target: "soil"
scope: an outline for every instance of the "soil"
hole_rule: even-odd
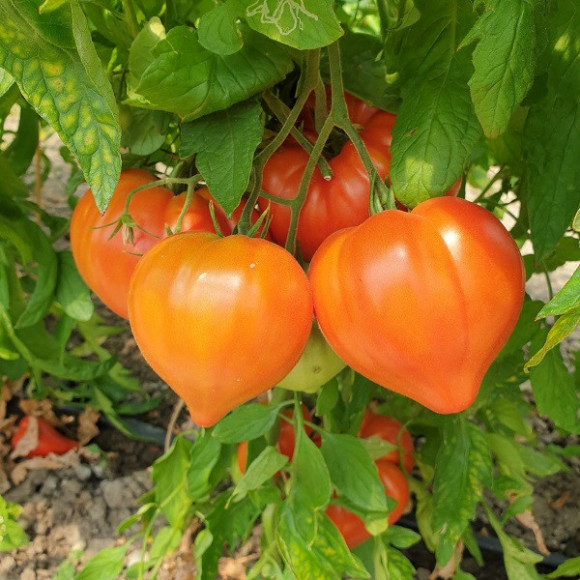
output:
[[[127,328],[124,334],[109,338],[105,345],[117,351],[122,363],[132,370],[147,391],[164,395],[162,404],[154,411],[139,419],[139,427],[152,426],[156,442],[129,439],[105,422],[98,423],[100,434],[93,440],[103,452],[99,455],[88,454],[60,469],[31,469],[18,485],[2,490],[5,500],[23,505],[21,522],[30,539],[30,545],[5,554],[0,559],[0,580],[35,580],[72,578],[72,569],[77,569],[93,555],[104,548],[116,545],[135,530],[130,530],[120,537],[116,531],[119,524],[138,509],[140,497],[151,488],[149,467],[163,453],[163,438],[177,399],[144,362]],[[547,572],[566,557],[580,555],[580,459],[575,457],[568,460],[570,471],[535,482],[534,516],[544,536],[548,549],[555,553],[539,571]],[[497,543],[486,543],[492,534],[483,514],[478,523],[485,564],[482,568],[466,553],[461,567],[480,580],[507,578]],[[67,172],[56,156],[58,141],[48,141],[47,152],[54,162],[50,180],[45,186],[44,201],[55,213],[66,215],[70,212],[61,193]],[[405,551],[416,567],[415,579],[426,580],[435,566],[434,558],[421,543]],[[543,444],[580,445],[579,437],[563,437],[546,421],[537,416],[533,426]],[[236,560],[223,559],[220,578],[244,579],[243,567]],[[517,536],[529,547],[536,547],[534,536],[529,529],[517,523],[510,523],[509,532]],[[570,276],[572,265],[552,281],[556,290]],[[541,280],[532,280],[528,291],[538,296],[545,290]],[[169,563],[161,571],[160,578],[178,578]],[[177,430],[190,425],[186,413],[181,412],[176,423]],[[101,307],[100,311],[110,323],[127,324]],[[129,553],[129,560],[138,560],[140,545],[135,545],[134,551]],[[404,525],[415,526],[412,515],[403,520]]]

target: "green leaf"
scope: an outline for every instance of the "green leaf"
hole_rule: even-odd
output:
[[[526,156],[526,177],[531,234],[537,261],[546,257],[553,249],[571,223],[580,205],[580,165],[576,162],[580,155],[580,47],[572,40],[580,36],[580,11],[575,0],[562,0],[557,3],[548,3],[548,13],[544,20],[548,35],[548,42],[545,50],[538,60],[538,75],[543,75],[546,80],[542,98],[530,107],[524,132],[524,152]]]
[[[161,511],[166,517],[171,526],[179,528],[183,525],[191,506],[191,501],[188,495],[187,489],[189,466],[192,444],[182,437],[177,437],[169,451],[153,463],[152,478],[155,483],[155,496],[157,504],[161,507]]]
[[[421,19],[415,24],[392,36],[387,45],[388,50],[396,41],[401,54],[400,65],[401,86],[403,102],[399,110],[393,132],[390,177],[397,199],[406,206],[413,207],[422,201],[446,192],[462,173],[464,166],[474,147],[483,135],[477,119],[467,83],[473,71],[470,49],[457,51],[459,38],[464,36],[473,19],[471,3],[466,0],[451,2],[444,0],[417,0],[415,4],[421,13]]]
[[[283,559],[296,578],[315,578],[319,580],[339,580],[345,575],[354,578],[368,578],[369,574],[355,556],[350,553],[340,533],[326,515],[322,514],[308,506],[292,493],[289,498],[282,504],[277,515],[276,538],[279,549]]]
[[[185,121],[190,121],[213,112],[226,109],[234,104],[245,100],[282,80],[293,68],[293,63],[285,48],[248,29],[242,29],[244,42],[242,49],[234,54],[222,56],[206,50],[199,42],[197,31],[185,26],[174,27],[166,34],[159,20],[154,19],[140,32],[131,48],[129,66],[128,91],[132,104],[176,113]]]
[[[150,111],[131,107],[130,112],[131,117],[128,127],[123,133],[121,144],[129,150],[131,154],[142,156],[147,156],[156,152],[164,143],[166,139],[170,120],[170,115],[161,111]]]
[[[570,471],[566,464],[556,456],[546,450],[540,451],[526,445],[520,443],[516,443],[517,450],[524,464],[529,472],[540,477],[546,477],[557,473]]]
[[[212,437],[206,432],[202,435],[200,435],[191,448],[190,462],[187,471],[187,494],[192,501],[198,501],[202,499],[208,498],[212,490],[210,479],[211,474],[220,457],[221,445],[217,439]]]
[[[556,570],[547,575],[548,578],[573,577],[580,576],[580,556],[576,556],[578,557],[571,558],[562,563]]]
[[[92,303],[90,290],[84,282],[75,265],[74,259],[70,251],[62,251],[57,253],[58,263],[58,277],[56,286],[55,297],[64,310],[67,315],[76,320],[88,321],[94,313],[94,304]]]
[[[238,443],[243,441],[255,439],[263,435],[272,428],[277,418],[278,412],[286,405],[268,406],[255,403],[251,403],[238,407],[220,421],[212,431],[212,435],[222,443]]]
[[[376,536],[387,528],[387,506],[384,486],[379,478],[376,466],[361,441],[357,438],[347,434],[335,434],[323,431],[321,450],[329,470],[332,481],[340,498],[345,499],[354,507],[365,512],[374,512],[365,519],[365,523],[371,533]]]
[[[115,580],[120,577],[123,569],[124,561],[130,542],[119,546],[102,550],[92,557],[76,577],[76,580]]]
[[[565,365],[559,349],[552,349],[547,351],[539,364],[530,368],[530,381],[539,414],[549,416],[558,427],[572,433],[580,433],[580,423],[578,419],[578,411],[579,403],[573,379]],[[538,347],[537,340],[532,343],[531,351],[535,351]]]
[[[25,174],[29,167],[38,148],[39,136],[39,117],[28,105],[20,107],[20,116],[18,128],[14,139],[5,152],[5,156],[9,163],[12,170],[16,175],[21,176]]]
[[[390,525],[385,534],[384,539],[397,548],[406,549],[416,544],[421,541],[421,535],[414,531],[397,525]]]
[[[0,97],[3,97],[14,85],[14,78],[5,70],[0,68]]]
[[[252,462],[249,466],[246,472],[233,491],[232,500],[245,497],[250,491],[260,488],[265,482],[269,480],[288,463],[288,458],[277,451],[275,447],[271,446],[267,446]]]
[[[499,522],[492,513],[490,509],[486,509],[490,522],[502,545],[504,562],[507,574],[508,580],[540,580],[540,576],[536,570],[534,565],[542,560],[543,556],[537,554],[526,548],[515,538],[505,533],[502,528]]]
[[[239,103],[225,110],[210,114],[190,123],[182,125],[181,157],[188,157],[196,153],[196,167],[204,178],[212,195],[229,216],[236,208],[249,183],[254,153],[262,138],[261,107],[257,101],[252,100]]]
[[[574,272],[570,278],[561,289],[540,311],[537,316],[541,318],[553,315],[558,315],[572,313],[580,309],[580,266]]]
[[[243,41],[242,36],[236,22],[238,15],[236,9],[235,2],[229,0],[224,3],[216,5],[211,11],[204,13],[200,19],[198,27],[199,41],[202,46],[208,50],[220,55],[230,55],[240,50],[243,45]]]
[[[76,156],[101,210],[105,208],[116,186],[121,166],[119,148],[120,138],[114,94],[93,45],[87,21],[78,3],[74,0],[49,13],[39,14],[37,0],[8,0],[0,4],[0,63],[15,79],[23,95],[36,111],[52,125],[63,141]]]
[[[248,6],[247,0],[230,0],[238,6],[238,13],[243,16],[253,29],[278,42],[302,50],[319,48],[330,44],[342,35],[342,30],[333,9],[333,4],[328,0],[302,0],[298,1],[290,0],[256,0]]]
[[[460,415],[449,419],[445,424],[443,442],[437,458],[434,484],[432,524],[434,531],[440,534],[436,554],[438,563],[445,565],[453,554],[454,549],[469,522],[475,515],[475,508],[481,499],[484,486],[491,484],[491,460],[489,448],[485,435],[479,428]]]
[[[528,369],[541,363],[547,353],[552,349],[557,346],[566,338],[575,331],[580,323],[580,311],[574,313],[562,315],[552,326],[549,331],[544,344],[529,360],[524,367]]]
[[[4,498],[0,495],[0,552],[5,551],[11,551],[23,546],[27,545],[29,541],[27,535],[17,521],[23,508],[19,505],[11,502],[6,502]]]
[[[5,201],[1,198],[5,198],[8,204],[13,198],[27,198],[29,194],[28,188],[26,186],[13,170],[12,164],[4,155],[0,155],[0,200],[4,206]],[[20,208],[12,206],[11,210],[20,212]],[[3,207],[3,213],[7,213]]]
[[[488,433],[487,438],[489,446],[493,453],[500,473],[494,480],[493,485],[494,492],[501,497],[505,497],[509,491],[520,493],[518,495],[531,494],[533,487],[528,483],[527,469],[525,464],[513,438],[500,435],[496,433]]]
[[[534,76],[535,27],[534,0],[515,0],[507,2],[499,0],[483,0],[485,10],[474,27],[463,41],[462,47],[475,40],[479,40],[473,52],[474,72],[469,82],[476,113],[487,137],[494,139],[505,131],[516,108],[522,101],[532,84]]]

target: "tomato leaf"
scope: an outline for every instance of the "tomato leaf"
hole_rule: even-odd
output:
[[[365,512],[374,512],[365,519],[365,524],[374,535],[384,531],[387,526],[387,506],[384,486],[379,478],[376,466],[361,441],[352,435],[323,432],[321,450],[329,470],[331,478],[339,496],[344,498],[355,507]]]
[[[0,68],[0,98],[7,94],[10,89],[14,86],[14,78],[5,70]]]
[[[205,431],[204,435],[199,436],[191,448],[190,461],[187,471],[187,494],[192,501],[197,501],[208,498],[212,490],[212,483],[210,479],[211,474],[220,457],[221,446],[218,440],[212,437]]]
[[[560,290],[540,311],[537,316],[539,318],[555,315],[567,314],[568,313],[572,314],[580,308],[580,267],[578,267],[569,279]]]
[[[461,416],[451,417],[445,422],[442,445],[437,456],[433,496],[433,506],[432,523],[434,531],[440,535],[436,551],[437,561],[441,566],[448,562],[458,541],[469,522],[475,515],[475,509],[482,496],[484,485],[491,486],[491,460],[488,443],[482,430]]]
[[[136,108],[132,108],[131,113],[130,122],[127,128],[123,133],[121,144],[129,150],[134,155],[146,156],[154,153],[162,146],[166,139],[171,116],[161,111],[150,111]]]
[[[279,549],[285,562],[296,578],[316,578],[322,580],[335,580],[345,575],[354,578],[369,578],[368,573],[357,558],[350,553],[340,533],[327,516],[305,504],[299,496],[291,494],[281,506],[277,514],[276,537]]]
[[[557,567],[552,573],[547,574],[547,578],[554,578],[567,577],[580,576],[580,556],[579,556],[568,559]]]
[[[250,464],[245,474],[234,489],[231,500],[236,501],[246,496],[249,491],[260,488],[263,484],[269,480],[281,469],[287,464],[288,459],[277,451],[275,447],[267,446]]]
[[[10,144],[5,151],[5,157],[9,162],[12,170],[16,175],[20,176],[24,175],[30,166],[33,158],[37,150],[39,141],[39,116],[26,104],[20,107],[20,115],[18,127],[14,140]]]
[[[469,82],[470,90],[476,113],[487,137],[492,139],[497,137],[505,131],[516,108],[522,101],[532,84],[534,77],[535,25],[534,2],[530,0],[520,0],[509,2],[502,2],[498,0],[484,0],[485,10],[461,44],[462,48],[474,40],[478,41],[473,53],[474,72]]]
[[[62,251],[57,253],[58,263],[58,277],[56,287],[55,298],[63,308],[67,315],[76,320],[89,320],[94,312],[94,305],[92,302],[89,289],[82,279],[75,265],[74,260],[70,251]]]
[[[548,42],[545,50],[538,60],[538,73],[547,79],[541,100],[530,107],[524,131],[523,147],[526,158],[526,179],[529,198],[528,203],[532,239],[537,261],[545,258],[554,248],[570,224],[580,205],[580,165],[575,161],[580,155],[580,62],[580,47],[568,40],[580,36],[580,14],[575,0],[563,0],[556,5],[550,4],[550,11],[545,21],[548,32]]]
[[[298,2],[291,0],[256,0],[250,3],[246,0],[229,0],[237,6],[239,15],[244,17],[250,26],[258,32],[280,43],[302,50],[319,48],[330,44],[342,35],[342,29],[329,0],[302,0]]]
[[[181,157],[188,157],[196,153],[196,166],[204,178],[211,193],[229,216],[236,208],[249,183],[254,153],[262,138],[263,129],[260,117],[263,110],[257,101],[251,100],[239,103],[223,111],[219,111],[182,125]]]
[[[212,435],[222,443],[238,443],[243,441],[255,439],[263,435],[272,428],[277,418],[278,412],[286,405],[282,404],[277,406],[267,406],[256,403],[250,403],[236,408],[219,422],[212,431]]]
[[[161,507],[161,511],[166,517],[171,526],[176,527],[182,526],[190,509],[191,503],[187,490],[190,460],[192,453],[192,443],[181,437],[176,437],[169,451],[160,458],[154,462],[152,469],[152,478],[155,483],[155,496],[157,504]]]
[[[199,22],[198,31],[200,44],[205,48],[210,51],[220,55],[230,55],[240,50],[243,45],[243,41],[241,33],[236,22],[238,15],[236,11],[236,7],[232,1],[228,0],[222,4],[218,4],[211,10],[202,15]]]
[[[43,118],[47,119],[77,158],[87,181],[94,193],[99,209],[104,210],[116,186],[121,167],[119,150],[120,136],[115,98],[110,84],[94,47],[86,18],[76,0],[46,14],[38,14],[38,2],[9,0],[0,4],[0,18],[3,24],[0,30],[0,63],[15,79],[24,97]]]
[[[27,535],[18,523],[18,519],[21,513],[23,508],[16,503],[6,502],[4,498],[0,495],[0,521],[2,521],[2,534],[0,534],[0,552],[13,550],[19,547],[27,545],[29,541]]]
[[[465,0],[450,3],[445,0],[422,0],[415,3],[421,13],[421,18],[412,26],[392,35],[387,43],[387,50],[401,52],[400,63],[401,87],[403,100],[393,131],[391,172],[390,176],[396,197],[404,206],[413,207],[422,201],[447,191],[462,172],[465,163],[482,134],[475,112],[467,82],[473,72],[470,49],[457,50],[458,39],[464,36],[473,19],[471,3]]]
[[[537,365],[530,368],[530,380],[538,412],[542,415],[548,415],[558,427],[572,433],[580,433],[580,424],[578,417],[579,400],[577,396],[573,378],[569,373],[563,360],[559,349],[549,349],[544,355],[541,361]],[[545,333],[542,334],[532,343],[531,351],[535,352],[538,347],[537,343],[545,337]]]
[[[128,542],[123,545],[104,549],[91,558],[76,577],[77,580],[114,580],[120,577],[123,569],[125,556],[131,543]]]
[[[236,103],[243,101],[282,80],[293,68],[293,63],[285,48],[246,28],[242,29],[244,42],[243,47],[236,53],[223,56],[210,52],[200,44],[197,31],[185,26],[174,27],[166,33],[159,19],[153,18],[138,35],[131,48],[129,62],[128,92],[130,104],[176,113],[185,121],[190,121],[213,112],[226,109]]]

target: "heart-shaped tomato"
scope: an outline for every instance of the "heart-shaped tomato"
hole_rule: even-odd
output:
[[[409,213],[392,210],[375,215],[361,225],[333,234],[316,252],[309,270],[317,319],[326,338],[338,355],[355,370],[384,387],[402,394],[439,413],[460,412],[475,400],[483,376],[508,338],[519,316],[524,296],[524,268],[519,250],[509,233],[494,215],[476,204],[459,198],[439,197],[422,203]]]
[[[145,254],[135,269],[129,291],[129,318],[134,337],[147,362],[185,401],[195,422],[204,427],[213,425],[230,410],[274,386],[290,372],[299,359],[308,341],[313,317],[312,297],[307,276],[293,256],[282,248],[266,240],[238,235],[221,238],[213,233],[187,232],[166,238]]]

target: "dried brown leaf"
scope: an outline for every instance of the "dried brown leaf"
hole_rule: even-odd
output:
[[[446,580],[451,580],[454,576],[462,559],[464,547],[463,543],[460,539],[455,547],[453,556],[450,559],[443,567],[436,564],[435,568],[429,577],[429,580],[435,580],[439,578]]]
[[[100,417],[100,413],[96,410],[88,407],[78,416],[78,425],[77,438],[81,445],[86,445],[91,440],[98,435],[100,431],[96,424]]]
[[[546,555],[550,555],[550,552],[547,548],[543,534],[531,511],[526,510],[526,511],[516,515],[516,519],[524,526],[528,528],[533,532],[538,550],[541,554]]]

